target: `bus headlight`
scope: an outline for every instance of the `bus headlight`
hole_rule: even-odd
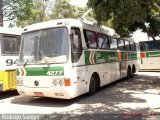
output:
[[[23,85],[23,79],[21,78],[17,78],[17,85],[20,85],[18,86]]]
[[[59,83],[61,86],[64,85],[64,80],[59,80]]]
[[[53,84],[56,86],[58,83],[58,81],[57,80],[53,80]]]
[[[56,85],[63,86],[64,84],[64,79],[53,79],[52,82],[54,86],[58,86]]]

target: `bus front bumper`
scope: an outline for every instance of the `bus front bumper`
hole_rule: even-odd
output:
[[[64,99],[71,99],[75,97],[76,97],[76,86],[64,87],[57,87],[41,88],[32,88],[21,86],[17,86],[17,90],[20,95],[32,96],[45,97],[57,98]]]

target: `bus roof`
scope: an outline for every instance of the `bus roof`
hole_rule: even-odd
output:
[[[93,30],[97,32],[100,32],[105,33],[111,35],[111,31],[113,32],[114,30],[108,27],[101,27],[93,25],[84,21],[83,22],[79,20],[75,19],[65,18],[67,19],[58,19],[49,21],[43,22],[38,23],[27,26],[24,28],[23,29],[23,33],[33,31],[44,29],[56,27],[62,27],[68,25],[72,26],[79,27],[83,26],[84,29]]]
[[[138,42],[133,39],[134,38],[125,37],[123,38],[121,38],[121,39],[133,42]]]
[[[12,28],[4,27],[0,27],[0,35],[1,33],[6,34],[17,35],[21,35],[21,33],[22,29],[20,28]]]
[[[55,20],[54,20],[43,22],[38,23],[30,25],[27,26],[23,28],[23,33],[32,31],[44,29],[56,27],[63,27],[67,25],[75,26],[79,27],[80,24],[82,24],[79,20],[73,19],[57,19]]]

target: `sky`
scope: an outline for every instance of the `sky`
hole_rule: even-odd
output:
[[[85,7],[87,2],[89,1],[87,0],[70,0],[70,4],[75,5],[82,7]]]
[[[147,33],[141,32],[141,30],[138,30],[134,32],[132,38],[136,41],[147,41],[148,39]]]

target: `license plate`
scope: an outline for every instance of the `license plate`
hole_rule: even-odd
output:
[[[33,93],[37,96],[44,96],[42,92],[35,92]]]

